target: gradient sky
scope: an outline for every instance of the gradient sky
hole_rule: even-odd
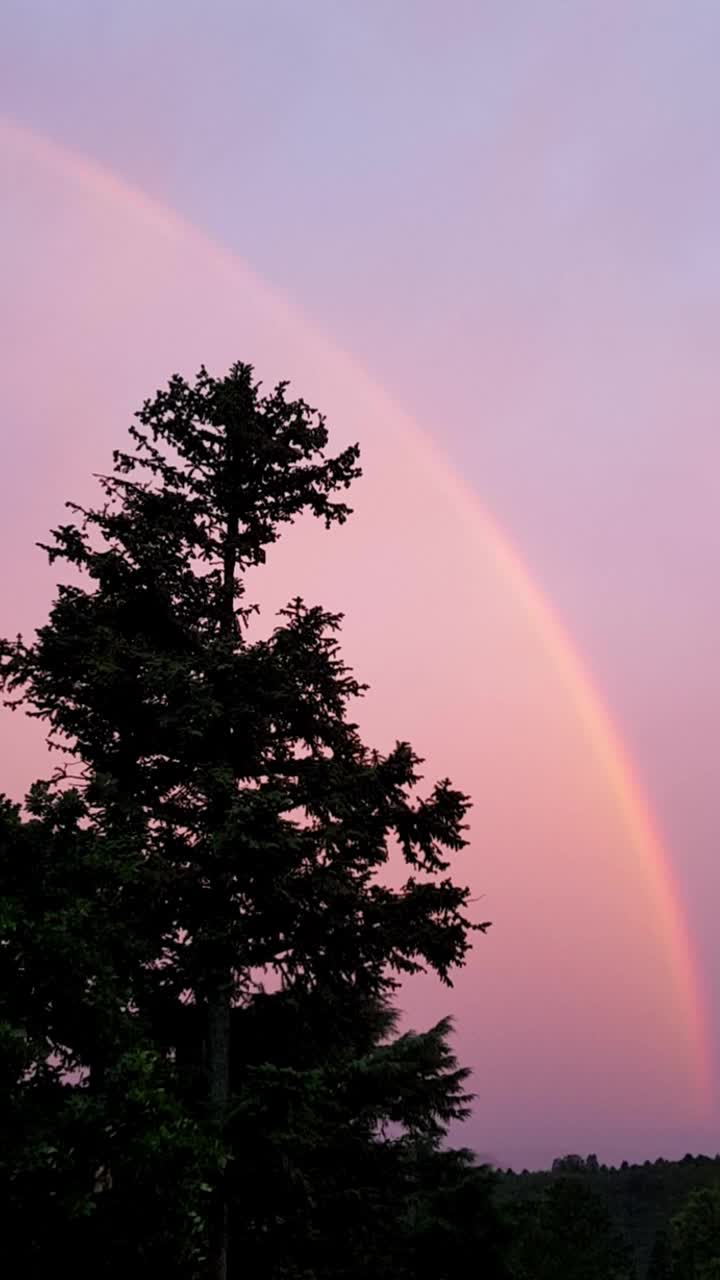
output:
[[[617,1159],[718,1149],[717,1107],[695,1099],[666,947],[606,777],[562,681],[444,469],[449,464],[505,532],[566,626],[626,746],[667,846],[699,963],[713,1052],[720,1034],[718,754],[715,743],[720,714],[718,558],[720,217],[718,7],[709,0],[432,2],[218,0],[112,4],[89,0],[5,0],[0,35],[0,116],[99,165],[199,229],[172,233],[127,195],[112,196],[11,129],[0,130],[4,466],[2,470],[2,632],[42,620],[51,580],[31,544],[57,516],[63,497],[88,493],[86,473],[102,466],[137,403],[173,370],[249,357],[267,379],[290,374],[298,391],[328,410],[339,441],[359,436],[369,464],[353,528],[325,543],[304,530],[270,570],[269,599],[296,585],[348,611],[348,654],[373,686],[362,724],[381,745],[407,733],[437,773],[449,771],[474,794],[473,848],[462,863],[495,926],[453,993],[415,988],[404,1001],[415,1024],[452,1006],[479,1097],[468,1140],[493,1158],[536,1164],[570,1148]],[[3,720],[7,789],[19,788],[40,756],[27,727]],[[436,445],[429,465],[412,423]],[[238,256],[235,268],[209,242]]]

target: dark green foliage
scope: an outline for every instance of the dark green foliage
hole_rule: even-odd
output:
[[[657,1231],[650,1258],[647,1274],[647,1280],[672,1280],[672,1263],[669,1238],[669,1230],[661,1226]]]
[[[245,1068],[245,1089],[236,1081],[238,1140],[231,1175],[232,1203],[238,1205],[238,1217],[252,1222],[247,1235],[236,1239],[234,1255],[238,1272],[252,1260],[251,1272],[264,1275],[368,1278],[373,1277],[455,1276],[473,1255],[474,1245],[487,1236],[488,1276],[503,1274],[492,1252],[497,1250],[497,1215],[490,1202],[493,1180],[487,1171],[475,1169],[467,1153],[442,1151],[443,1117],[461,1117],[466,1109],[465,1080],[446,1044],[447,1026],[442,1024],[425,1034],[392,1038],[394,1017],[377,1009],[323,1009],[320,1001],[300,1002],[284,994],[265,998],[237,1015],[237,1035],[246,1037],[260,1060]],[[318,1046],[326,1044],[327,1056],[318,1063]]]
[[[142,1018],[128,1015],[135,972],[144,973],[145,952],[134,953],[142,935],[125,927],[135,895],[135,873],[130,875],[117,846],[112,851],[83,820],[86,815],[81,798],[73,792],[52,796],[38,787],[30,798],[31,820],[22,822],[17,808],[5,802],[0,806],[0,901],[2,905],[0,960],[0,1126],[3,1136],[0,1170],[4,1209],[4,1249],[23,1262],[23,1274],[46,1274],[51,1262],[76,1256],[75,1274],[124,1276],[131,1261],[136,1274],[152,1276],[168,1256],[175,1256],[175,1275],[195,1275],[203,1257],[202,1222],[192,1216],[207,1197],[207,1179],[218,1166],[219,1151],[174,1096],[169,1065],[150,1040]],[[131,1220],[139,1248],[128,1251],[127,1223]],[[126,883],[134,887],[125,900],[122,893]],[[111,1190],[112,1212],[106,1211]]]
[[[350,514],[340,494],[359,473],[356,447],[328,458],[326,424],[303,401],[288,401],[284,385],[263,398],[248,366],[238,364],[221,380],[202,371],[192,386],[177,377],[139,413],[130,453],[117,452],[113,473],[101,479],[104,501],[54,532],[48,556],[72,570],[35,642],[3,644],[0,669],[6,694],[43,719],[67,762],[52,784],[35,788],[27,820],[7,809],[1,874],[8,904],[0,953],[12,1116],[17,1139],[4,1173],[29,1204],[44,1183],[59,1205],[54,1253],[69,1221],[70,1250],[122,1273],[223,1276],[246,1265],[263,1276],[408,1275],[432,1255],[443,1238],[465,1248],[485,1230],[487,1176],[438,1148],[448,1123],[466,1112],[465,1079],[448,1050],[446,1024],[420,1036],[397,1037],[388,1003],[400,977],[430,968],[446,983],[470,946],[468,891],[450,880],[449,857],[463,846],[468,799],[444,780],[419,799],[419,760],[404,742],[384,757],[364,746],[348,709],[363,689],[339,657],[337,617],[295,599],[268,639],[253,638],[245,578],[290,521],[306,511],[332,525]],[[391,889],[381,875],[394,848],[406,864],[405,880]],[[46,1133],[62,1154],[37,1165]]]
[[[615,1229],[632,1247],[638,1280],[684,1280],[684,1272],[678,1276],[673,1269],[671,1222],[687,1203],[692,1192],[720,1187],[720,1157],[688,1156],[679,1161],[659,1160],[636,1166],[623,1162],[620,1168],[609,1168],[575,1156],[554,1162],[553,1172],[501,1175],[498,1191],[498,1204],[514,1209],[545,1194],[557,1179],[567,1177],[569,1172],[604,1204]]]
[[[306,507],[329,522],[346,518],[348,508],[328,495],[357,475],[356,449],[325,461],[326,430],[302,402],[286,403],[283,387],[262,401],[245,365],[218,382],[202,372],[193,388],[176,378],[139,416],[149,433],[135,429],[136,452],[116,455],[115,473],[102,481],[107,504],[57,531],[49,555],[80,567],[91,584],[61,588],[50,619],[34,646],[6,646],[5,677],[88,771],[87,803],[105,827],[135,834],[163,867],[166,915],[158,938],[177,991],[207,985],[218,975],[271,965],[290,978],[360,981],[379,991],[387,986],[385,971],[413,972],[427,962],[444,977],[467,951],[468,924],[462,913],[468,894],[441,875],[448,865],[442,849],[460,849],[467,800],[444,782],[423,803],[411,801],[420,762],[405,743],[383,759],[363,746],[346,708],[362,689],[339,658],[336,635],[340,619],[295,600],[269,640],[252,644],[246,637],[245,569],[262,560],[280,525]],[[413,873],[399,893],[385,889],[373,876],[388,858],[388,839],[397,840]]]
[[[711,1187],[692,1192],[681,1211],[672,1219],[669,1236],[670,1280],[717,1280],[720,1275],[720,1186]]]
[[[499,1215],[494,1203],[495,1179],[487,1169],[476,1167],[469,1152],[423,1150],[411,1161],[410,1214],[405,1211],[402,1222],[407,1242],[407,1276],[413,1280],[461,1280],[473,1273],[482,1275],[485,1280],[503,1280],[511,1275],[508,1261],[510,1238],[508,1226]]]
[[[633,1280],[634,1274],[630,1249],[614,1227],[604,1204],[580,1179],[562,1176],[553,1179],[541,1196],[517,1205],[515,1216],[515,1243],[511,1255],[511,1269],[515,1280],[603,1280]]]

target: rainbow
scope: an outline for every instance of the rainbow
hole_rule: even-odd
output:
[[[643,789],[609,713],[564,626],[506,535],[430,440],[353,361],[333,343],[333,349],[410,436],[415,454],[436,479],[440,474],[464,525],[470,543],[478,543],[492,558],[500,574],[527,617],[532,630],[560,678],[608,784],[624,828],[637,857],[662,938],[670,956],[675,998],[684,1013],[695,1095],[699,1107],[708,1114],[714,1105],[713,1066],[702,985],[678,888],[667,851],[644,796]],[[261,289],[277,312],[310,328],[300,309],[256,277],[246,264],[177,215],[106,170],[54,142],[12,122],[0,120],[0,145],[28,153],[64,180],[71,176],[109,200],[128,206],[149,227],[175,238],[193,236],[225,271],[234,272]]]

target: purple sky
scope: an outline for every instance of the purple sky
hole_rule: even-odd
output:
[[[355,0],[219,0],[105,4],[94,0],[5,0],[0,48],[0,114],[97,162],[183,216],[293,301],[426,431],[504,529],[566,624],[614,717],[668,845],[698,954],[714,1040],[720,1031],[717,914],[720,891],[717,727],[720,720],[718,563],[720,559],[719,476],[720,160],[717,153],[719,8],[709,0],[597,0],[593,2]],[[502,962],[488,943],[472,979],[497,983],[486,1010],[465,991],[459,1004],[482,1098],[483,1040],[509,1039],[515,1057],[503,1103],[500,1060],[489,1063],[487,1091],[496,1122],[478,1110],[472,1137],[477,1146],[508,1159],[538,1160],[590,1141],[616,1159],[717,1147],[715,1118],[666,1113],[668,1093],[634,1131],[630,1117],[642,1074],[640,1059],[623,1105],[598,1092],[591,1071],[572,1097],[561,1077],[573,1023],[552,1015],[559,1086],[532,1078],[528,1005],[518,985],[516,1014],[527,1019],[524,1039],[502,1024]],[[79,309],[65,247],[78,254],[75,279],[87,269],[82,247],[100,235],[77,192],[56,206],[51,181],[26,165],[5,170],[16,200],[1,203],[3,278],[12,280],[0,318],[16,370],[28,360],[60,359],[64,310]],[[59,501],[84,455],[39,449],[14,437],[23,388],[10,374],[2,404],[13,493],[29,456],[47,477],[44,493]],[[142,366],[127,354],[128,390],[112,407],[123,414],[185,358],[179,335],[178,351],[161,341]],[[490,910],[501,932],[504,898],[514,893],[513,830],[496,814],[482,843],[508,842]],[[514,686],[504,666],[486,737],[465,739],[477,759],[520,749],[502,742],[504,701]],[[55,516],[46,503],[15,507],[5,496],[42,594],[47,582],[28,545]],[[358,665],[378,686],[393,659],[358,632]],[[43,245],[46,293],[36,279],[38,317],[18,313],[32,293],[25,272]],[[563,863],[547,828],[538,836],[551,885],[563,885]],[[583,915],[582,876],[576,873],[571,901],[558,908],[558,928]],[[500,640],[478,641],[478,661],[502,663]],[[209,319],[207,362],[227,356]],[[77,414],[76,391],[67,387],[57,420]],[[113,318],[96,299],[98,323],[117,339]],[[304,363],[284,337],[300,392]],[[478,771],[476,825],[483,831],[482,771]],[[537,728],[544,715],[536,698],[526,720]],[[438,663],[453,646],[449,635],[436,641]],[[40,421],[43,388],[27,392]],[[91,381],[105,368],[100,336]],[[517,885],[528,873],[524,852],[515,863]],[[524,848],[530,837],[527,816],[517,827]]]

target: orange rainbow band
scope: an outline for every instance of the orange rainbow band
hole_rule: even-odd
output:
[[[701,982],[678,889],[667,854],[630,761],[608,713],[562,623],[503,532],[429,439],[353,361],[334,342],[331,347],[399,419],[412,437],[413,447],[436,478],[440,473],[472,538],[481,537],[484,550],[489,550],[502,577],[528,617],[532,629],[558,673],[615,798],[622,821],[641,865],[647,889],[670,958],[676,997],[684,1016],[698,1105],[708,1112],[713,1104],[713,1055],[710,1048]],[[167,235],[195,238],[225,267],[253,280],[283,313],[296,316],[307,328],[311,327],[300,309],[257,278],[246,264],[176,214],[107,171],[70,150],[10,121],[0,119],[0,142],[36,156],[38,160],[63,176],[71,175],[111,199],[132,206],[133,212]]]

